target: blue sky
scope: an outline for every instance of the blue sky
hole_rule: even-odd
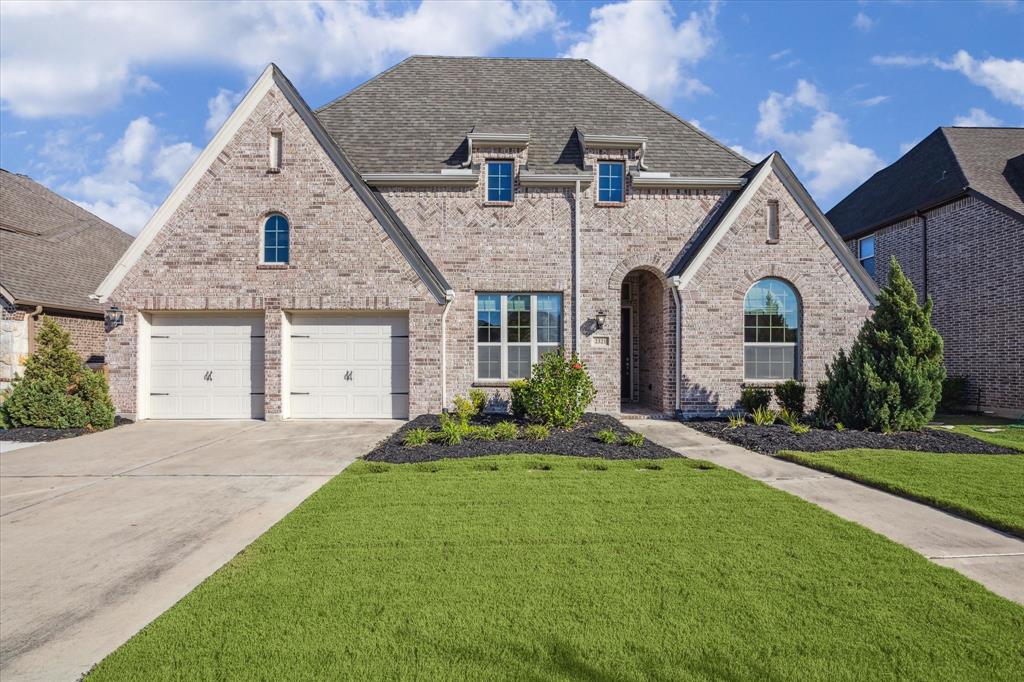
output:
[[[282,3],[135,3],[5,2],[0,5],[0,166],[35,178],[129,232],[137,233],[268,60],[277,62],[315,108],[413,53],[495,56],[585,56],[754,160],[780,149],[825,210],[934,129],[944,125],[1024,125],[1024,3],[1013,1],[963,3],[953,2],[596,2],[295,2]]]

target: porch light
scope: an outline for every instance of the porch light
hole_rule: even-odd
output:
[[[118,306],[113,306],[104,313],[105,328],[109,331],[115,328],[123,325],[124,317],[123,312]]]
[[[597,312],[595,319],[596,321],[597,329],[603,329],[606,321],[606,313],[602,310]]]

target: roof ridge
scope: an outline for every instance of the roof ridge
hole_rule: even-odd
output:
[[[959,174],[961,181],[962,188],[969,188],[971,183],[962,165],[953,142],[946,134],[946,129],[941,127],[937,130],[942,133],[942,138],[948,149],[953,161],[956,170]]]
[[[588,65],[596,71],[628,91],[639,97],[659,110],[680,122],[688,128],[733,156],[752,167],[755,166],[752,162],[696,126],[672,112],[654,100],[633,88],[587,59],[579,60]]]

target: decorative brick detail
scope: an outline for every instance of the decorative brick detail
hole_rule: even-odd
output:
[[[1024,413],[1024,346],[1020,339],[1024,321],[1024,222],[974,197],[970,196],[884,228],[875,233],[876,281],[882,287],[888,279],[890,257],[895,256],[917,291],[920,301],[929,295],[934,303],[933,322],[943,338],[946,369],[949,375],[968,376],[971,392],[980,391],[982,407],[1012,414]],[[847,245],[855,251],[857,243],[852,239]],[[927,227],[927,254],[925,250],[925,223]]]

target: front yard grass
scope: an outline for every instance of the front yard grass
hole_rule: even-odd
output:
[[[943,429],[970,436],[980,440],[1024,452],[1024,428],[1014,428],[1004,425],[996,425],[960,424],[951,429]]]
[[[93,670],[88,680],[216,679],[633,680],[789,679],[844,680],[1019,680],[1024,646],[1024,609],[903,547],[799,499],[729,471],[693,460],[619,461],[522,455],[439,461],[406,466],[359,460]]]
[[[779,453],[778,457],[848,478],[946,510],[1024,538],[1024,455],[993,455],[928,453],[909,451],[852,449],[827,452],[809,452],[787,451]],[[992,441],[1012,448],[1008,440]]]

